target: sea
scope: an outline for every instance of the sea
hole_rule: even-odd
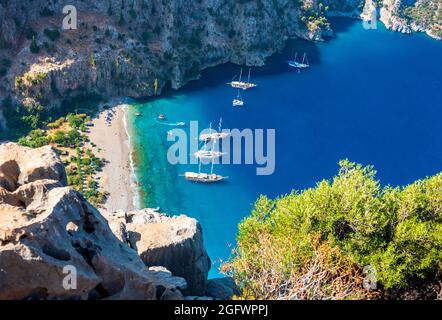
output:
[[[382,185],[402,186],[442,171],[442,43],[422,34],[405,35],[388,31],[379,23],[376,29],[365,30],[359,20],[341,18],[332,21],[336,36],[324,42],[309,42],[302,40],[289,40],[285,49],[269,58],[264,66],[251,68],[251,80],[259,86],[240,93],[246,105],[233,108],[232,101],[237,95],[237,91],[226,84],[240,72],[240,65],[226,64],[203,71],[201,79],[191,82],[180,90],[167,90],[159,97],[131,103],[128,113],[128,121],[139,196],[139,207],[156,207],[171,215],[185,214],[198,220],[202,226],[205,246],[212,261],[210,277],[219,276],[219,266],[231,257],[239,222],[251,213],[255,201],[261,195],[275,198],[293,191],[314,187],[318,181],[332,178],[339,170],[338,162],[342,159],[373,166]],[[199,172],[199,165],[194,163],[172,163],[169,149],[183,136],[177,130],[188,135],[186,139],[188,146],[198,144],[198,136],[190,136],[191,124],[197,122],[199,130],[211,127],[216,130],[222,117],[222,129],[252,130],[255,147],[260,136],[266,139],[273,128],[275,140],[263,143],[265,147],[274,145],[274,152],[268,151],[268,164],[274,164],[274,173],[267,175],[257,175],[257,168],[263,167],[254,160],[248,164],[243,161],[239,164],[215,164],[212,172],[229,177],[224,182],[210,184],[202,184],[186,181],[182,175],[187,171]],[[293,59],[297,51],[299,60],[305,52],[311,67],[300,72],[288,66],[287,61]],[[202,164],[201,171],[208,172],[212,171],[211,164]],[[243,76],[247,76],[248,68],[244,67]],[[255,135],[262,128],[263,136]],[[192,159],[192,151],[189,150],[188,160]],[[164,120],[157,119],[160,114],[165,116]],[[184,121],[185,126],[177,126]]]

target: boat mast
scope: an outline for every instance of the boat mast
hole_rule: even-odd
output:
[[[214,164],[214,158],[212,158],[211,163],[211,175],[213,174]],[[211,150],[215,149],[214,148],[214,146],[216,142],[215,138],[213,141],[212,139],[212,146]]]
[[[241,82],[242,76],[242,70],[243,70],[241,67],[240,73],[239,82]]]
[[[213,174],[214,164],[214,159],[212,159],[211,164],[211,176]]]
[[[201,171],[202,162],[200,157],[198,157],[199,161],[199,173],[200,175]],[[209,130],[209,134],[211,134],[212,130],[212,123],[210,122]],[[207,144],[205,141],[204,144],[203,151],[206,151],[207,149]]]
[[[304,64],[306,56],[306,53],[304,53],[302,61],[302,64]]]
[[[219,126],[218,128],[219,134],[221,132],[222,122],[222,117],[221,117],[219,122]]]
[[[248,81],[246,82],[250,83],[251,67],[250,69],[249,67]]]
[[[211,174],[213,174],[214,162],[214,158],[212,158],[211,163]],[[216,139],[212,139],[212,144],[210,150],[213,151],[214,149],[214,145],[216,141]],[[210,123],[210,130],[209,132],[211,135],[212,131],[212,123]]]

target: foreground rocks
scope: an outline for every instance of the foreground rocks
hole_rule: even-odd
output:
[[[196,220],[185,216],[170,217],[151,209],[132,212],[109,213],[105,211],[100,212],[88,203],[79,192],[66,186],[66,175],[63,165],[53,149],[49,146],[36,149],[21,147],[12,143],[0,144],[0,299],[183,299],[190,300],[229,299],[237,292],[234,283],[229,279],[216,279],[208,281],[207,277],[211,262],[204,247],[201,227]]]
[[[175,217],[170,217],[150,209],[145,209],[140,211],[132,212],[126,214],[122,212],[109,216],[108,218],[114,231],[122,240],[126,237],[128,245],[136,250],[143,261],[148,266],[163,266],[170,270],[173,274],[182,277],[186,279],[188,286],[186,292],[187,294],[199,296],[205,294],[207,283],[207,278],[211,263],[203,244],[202,232],[200,224],[196,220],[183,215]]]
[[[218,278],[212,279],[208,281],[207,290],[207,295],[214,298],[224,300],[230,300],[234,295],[239,296],[240,292],[237,287],[233,279],[231,278],[225,277],[223,278]]]
[[[0,183],[2,190],[0,201],[0,299],[178,299],[183,297],[180,291],[186,289],[185,279],[173,276],[166,268],[147,268],[134,250],[123,243],[112,233],[105,218],[76,191],[65,186],[66,178],[62,164],[54,152],[48,147],[33,150],[12,144],[0,145]],[[63,285],[68,274],[67,270],[74,266],[76,270],[76,286],[70,288]]]

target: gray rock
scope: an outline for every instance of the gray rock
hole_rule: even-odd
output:
[[[207,295],[216,299],[227,300],[231,299],[235,295],[239,295],[240,292],[233,279],[229,277],[220,278],[210,279],[207,286],[207,292],[206,290]]]
[[[147,209],[128,213],[126,227],[129,237],[130,244],[138,253],[141,258],[147,266],[164,266],[176,276],[185,278],[187,282],[186,294],[195,295],[204,295],[207,283],[207,277],[211,264],[210,260],[204,247],[201,226],[196,220],[183,215],[172,217],[159,213],[151,209]]]
[[[0,166],[2,174],[10,179],[8,188],[17,188],[16,190],[1,188],[19,202],[19,206],[12,203],[0,203],[0,299],[175,299],[180,297],[179,287],[184,287],[184,279],[175,277],[163,270],[148,270],[135,251],[117,239],[109,227],[105,218],[76,191],[67,187],[59,187],[63,182],[51,180],[55,178],[64,179],[65,174],[59,170],[60,160],[50,148],[32,150],[8,143],[7,149],[15,151],[5,155],[5,146],[0,147]],[[64,282],[70,273],[76,281],[76,286],[66,287]],[[31,155],[32,164],[26,163],[25,158],[19,159],[24,154]],[[4,163],[17,163],[16,171],[4,170],[12,168]],[[38,150],[42,151],[42,159],[38,158]],[[76,274],[74,278],[73,269]]]

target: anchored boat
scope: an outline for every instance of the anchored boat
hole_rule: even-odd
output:
[[[247,82],[242,81],[242,70],[241,68],[239,79],[238,81],[233,81],[229,83],[228,83],[231,87],[245,90],[250,89],[257,86],[257,84],[250,82],[250,79],[251,69],[249,69],[248,79]]]
[[[218,129],[218,132],[212,132],[205,134],[201,134],[199,138],[199,140],[205,142],[221,140],[227,138],[229,135],[229,133],[225,132],[221,132],[222,124],[222,118],[220,118]]]
[[[201,159],[215,159],[220,157],[225,154],[225,153],[217,151],[207,150],[200,150],[194,153],[195,157]]]
[[[244,106],[244,102],[240,94],[239,89],[238,92],[237,97],[233,100],[232,105],[235,106]]]
[[[220,175],[215,174],[211,173],[211,174],[206,173],[202,173],[186,172],[184,175],[185,179],[190,181],[206,183],[217,182],[221,181],[227,178]]]
[[[301,62],[298,62],[297,59],[297,54],[296,52],[294,60],[290,61],[288,61],[289,66],[296,68],[301,69],[309,68],[310,66],[305,52],[304,54]]]
[[[214,164],[214,159],[224,154],[218,151],[213,151],[213,145],[218,140],[209,139],[212,143],[212,147],[208,150],[206,149],[207,143],[205,144],[203,149],[196,152],[195,155],[198,159],[199,164],[199,168],[198,172],[185,172],[184,177],[186,180],[203,183],[207,183],[218,182],[228,178],[214,173],[213,174]],[[202,164],[201,159],[203,158],[211,159],[211,172],[207,173],[201,172],[201,168]],[[221,119],[220,124],[221,126]],[[210,127],[211,129],[211,124]]]

